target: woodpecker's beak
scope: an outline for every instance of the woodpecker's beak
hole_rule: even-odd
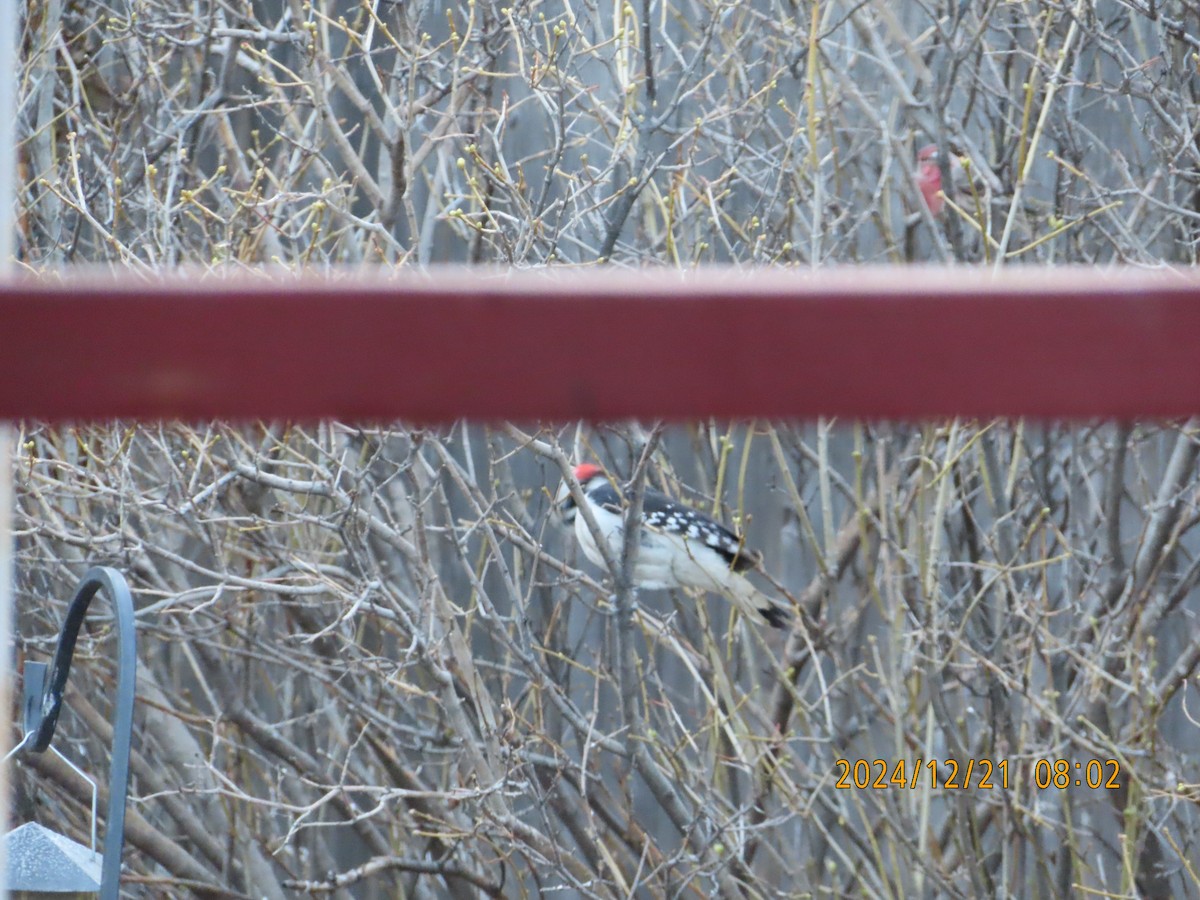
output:
[[[576,504],[570,493],[569,486],[564,479],[557,492],[554,501],[554,511],[564,526],[573,526],[577,511]]]

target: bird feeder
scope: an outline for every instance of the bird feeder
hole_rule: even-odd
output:
[[[51,897],[61,900],[66,897],[77,898],[94,897],[99,890],[101,877],[101,857],[93,849],[31,821],[16,828],[5,836],[5,847],[8,863],[6,886],[12,897],[17,899]]]
[[[93,800],[93,846],[89,848],[36,823],[25,823],[4,836],[8,859],[3,888],[20,898],[101,896],[102,900],[118,900],[125,811],[129,773],[136,666],[135,620],[132,598],[124,577],[112,567],[94,567],[86,573],[67,610],[52,664],[27,662],[23,671],[23,737],[9,754],[47,751],[51,745],[61,707],[77,637],[91,599],[102,589],[114,606],[118,641],[118,674],[109,781],[109,800],[102,856],[94,850],[95,804]]]

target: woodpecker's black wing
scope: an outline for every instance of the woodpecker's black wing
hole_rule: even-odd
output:
[[[755,567],[760,561],[760,555],[746,546],[743,538],[701,512],[685,506],[656,491],[646,490],[644,498],[643,520],[646,526],[663,532],[676,533],[688,540],[702,543],[717,552],[737,572]]]

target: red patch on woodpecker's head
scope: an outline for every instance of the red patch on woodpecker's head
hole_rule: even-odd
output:
[[[595,476],[602,473],[601,467],[591,463],[582,463],[574,468],[574,476],[577,481],[582,484],[588,481]]]
[[[938,152],[938,148],[936,144],[927,144],[918,150],[917,159],[920,161],[925,161],[937,156]]]

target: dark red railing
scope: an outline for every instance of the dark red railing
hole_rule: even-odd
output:
[[[76,273],[65,279],[11,280],[0,287],[0,417],[50,419],[243,417],[377,419],[432,423],[463,417],[523,420],[844,415],[854,417],[1012,416],[1063,417],[1168,417],[1200,412],[1200,278],[1190,273],[1017,269],[995,276],[964,269],[846,269],[820,273],[701,271],[687,273],[594,271],[503,274],[458,270],[367,279],[350,274],[287,280],[178,275],[155,282]]]

